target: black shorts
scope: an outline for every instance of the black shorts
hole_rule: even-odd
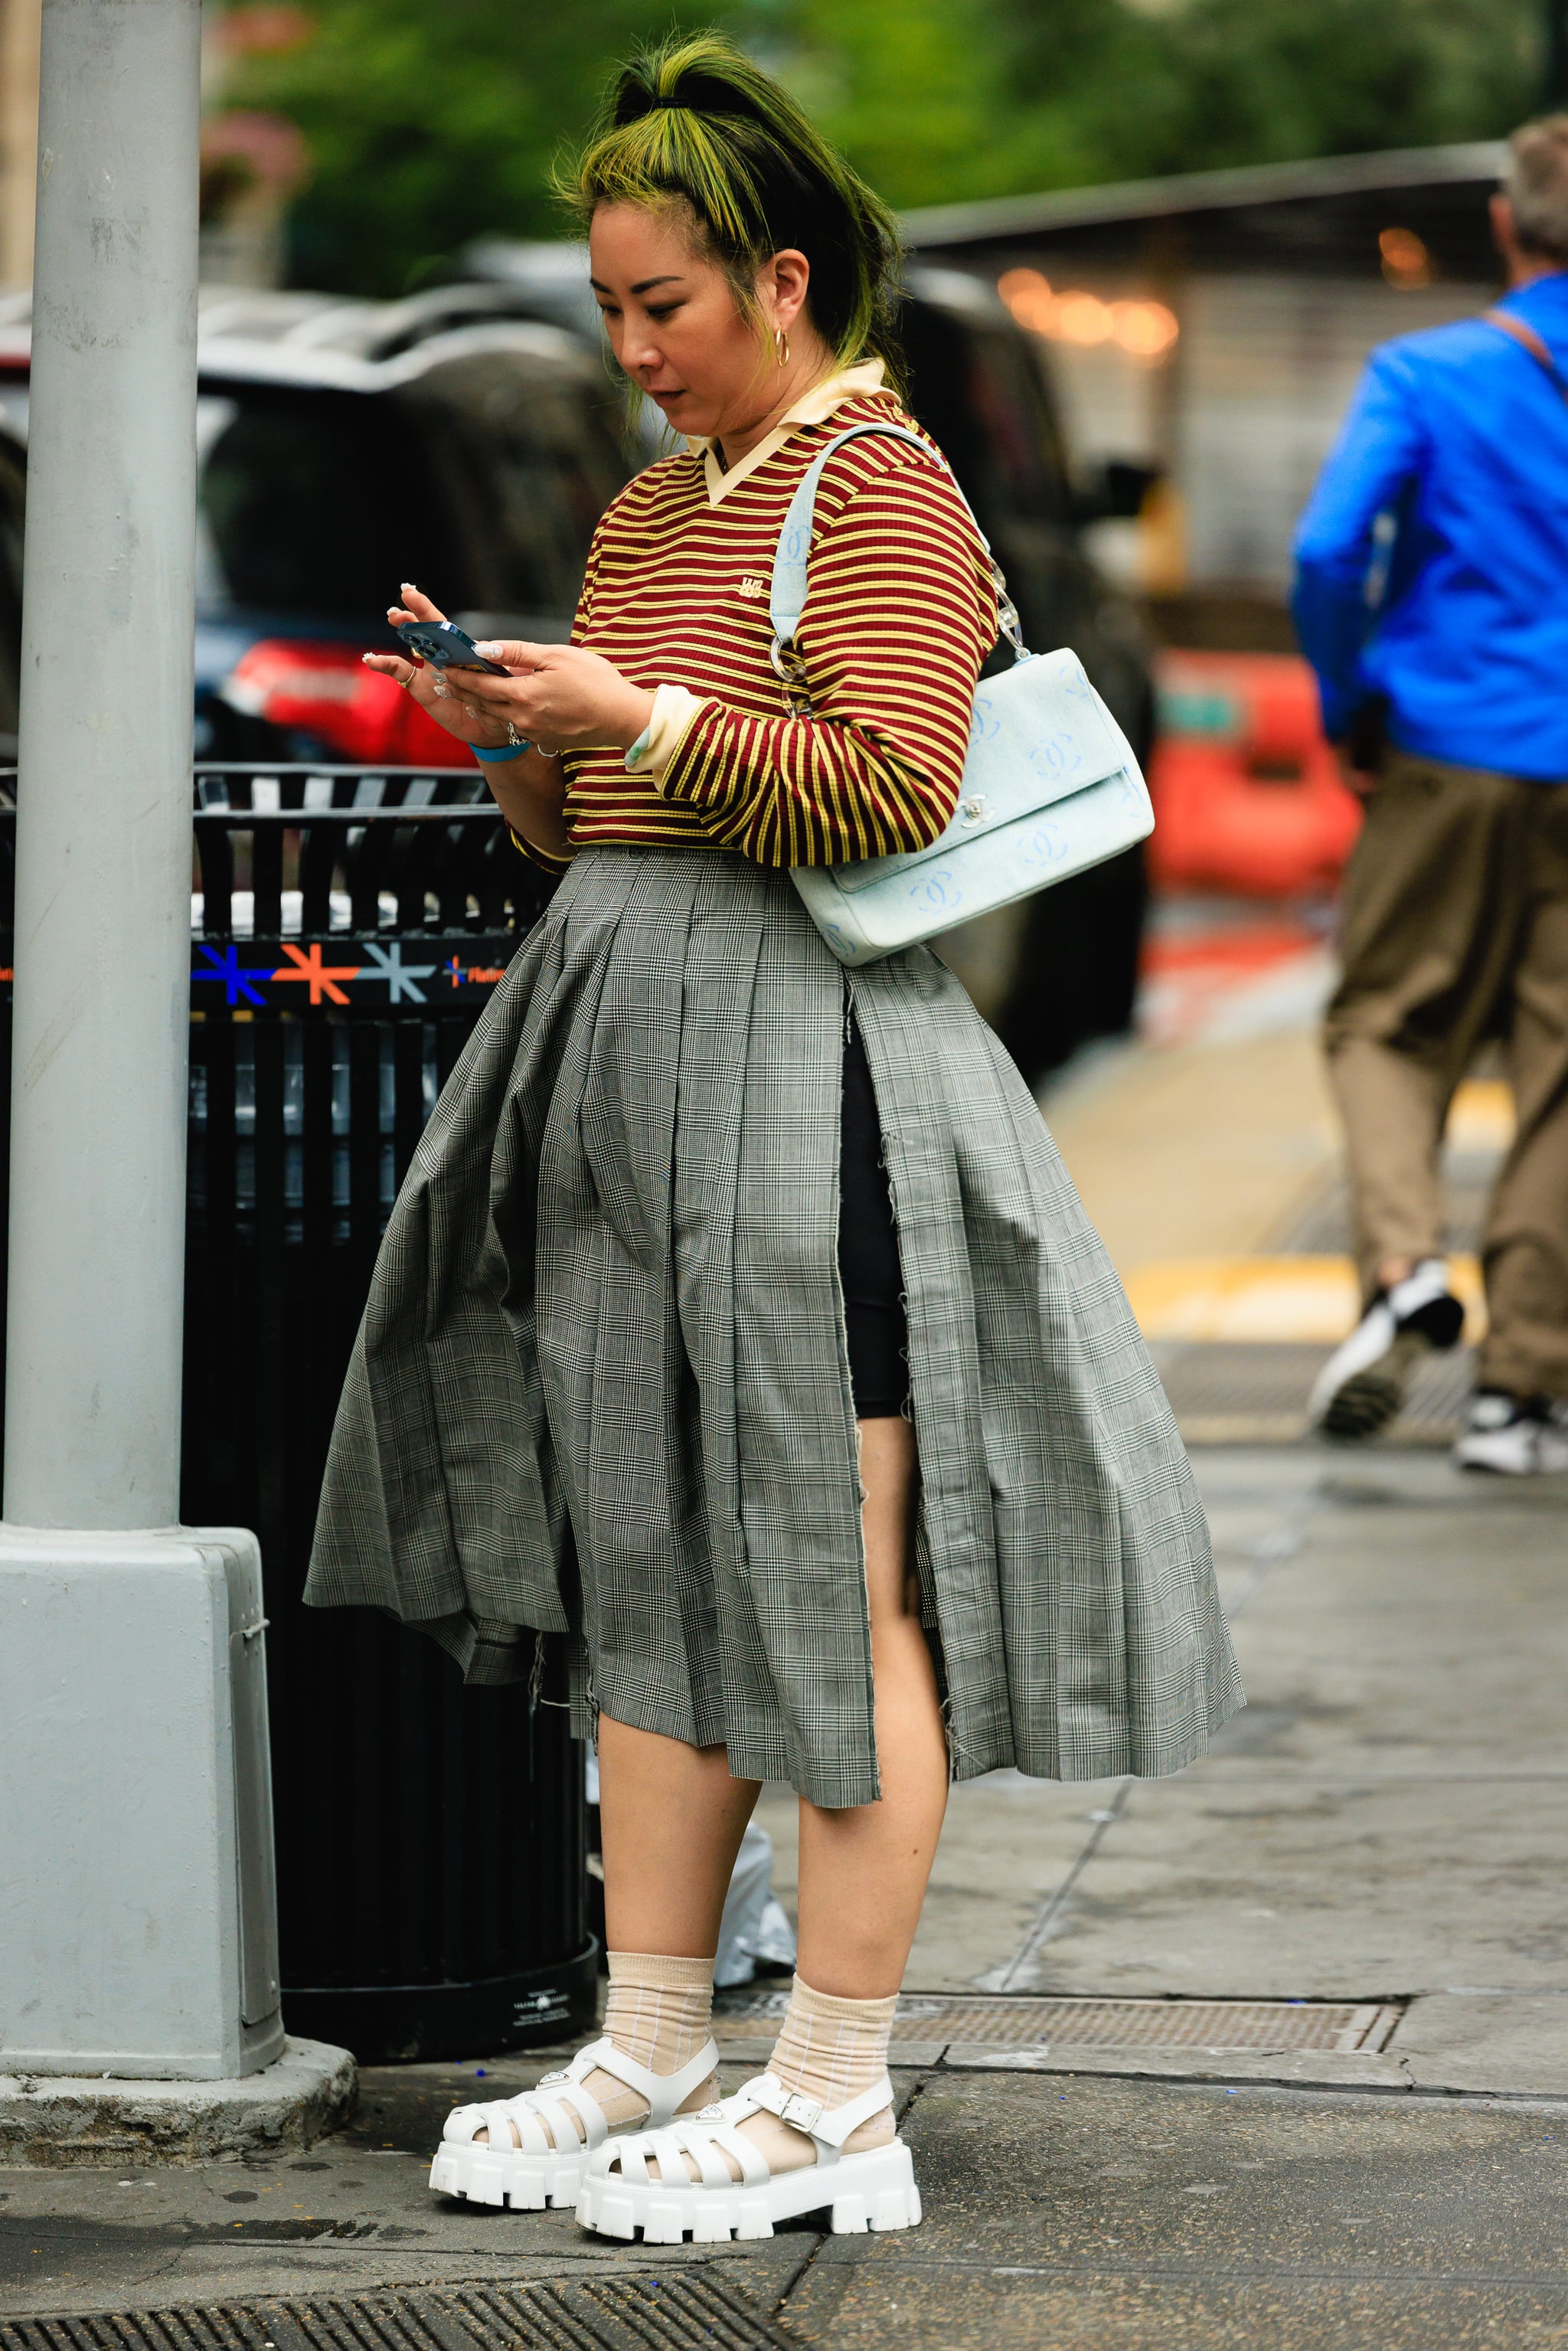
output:
[[[907,1337],[899,1254],[873,1088],[862,1037],[851,1018],[843,1058],[839,1265],[845,1308],[852,1391],[856,1418],[887,1417],[901,1414],[908,1393]]]

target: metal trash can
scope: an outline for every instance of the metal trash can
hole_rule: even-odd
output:
[[[292,2032],[346,2044],[364,2062],[449,2058],[551,2042],[592,2023],[596,1951],[586,1925],[582,1768],[563,1707],[562,1660],[549,1654],[538,1703],[524,1685],[470,1690],[434,1645],[371,1611],[306,1611],[300,1598],[332,1416],[382,1233],[398,1185],[440,1089],[549,886],[511,848],[479,778],[465,772],[219,765],[196,772],[183,1513],[193,1523],[242,1522],[259,1534],[265,1574],[285,2018]]]

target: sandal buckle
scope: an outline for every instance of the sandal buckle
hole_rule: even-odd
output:
[[[779,2112],[781,2119],[789,2125],[809,2135],[812,2133],[823,2112],[822,2102],[792,2093],[787,2097]]]

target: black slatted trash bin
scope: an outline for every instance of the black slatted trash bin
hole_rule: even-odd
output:
[[[541,909],[546,887],[507,841],[480,780],[465,773],[225,768],[197,771],[183,1513],[190,1522],[251,1525],[260,1537],[266,1589],[285,2019],[293,2032],[348,2045],[363,2061],[450,2058],[554,2041],[592,2022],[596,1965],[586,1923],[580,1751],[568,1736],[560,1658],[545,1644],[543,1686],[469,1689],[434,1645],[368,1610],[305,1610],[300,1598],[333,1413],[388,1210],[434,1099],[521,935]]]

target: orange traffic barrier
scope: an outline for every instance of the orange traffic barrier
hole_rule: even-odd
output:
[[[1157,823],[1148,851],[1154,881],[1161,889],[1208,889],[1269,898],[1319,893],[1335,884],[1360,828],[1361,806],[1341,779],[1333,752],[1322,734],[1315,679],[1304,660],[1289,655],[1207,653],[1172,650],[1161,654],[1155,668],[1160,722],[1148,779]]]

